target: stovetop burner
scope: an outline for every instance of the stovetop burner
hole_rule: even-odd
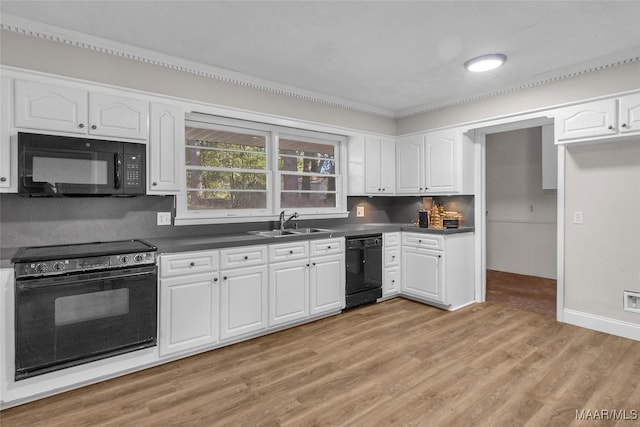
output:
[[[154,251],[158,248],[141,240],[128,240],[124,241],[100,242],[78,244],[58,245],[35,247],[29,247],[21,248],[15,255],[12,260],[14,263],[61,259],[124,254],[138,252]]]

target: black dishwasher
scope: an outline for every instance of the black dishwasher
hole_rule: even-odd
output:
[[[362,235],[350,237],[346,237],[346,308],[350,308],[364,304],[375,302],[378,298],[382,297],[382,234],[374,234],[372,235]]]

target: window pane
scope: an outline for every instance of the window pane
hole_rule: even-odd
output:
[[[279,159],[279,170],[293,172],[301,172],[325,174],[335,174],[335,161],[331,160],[319,160],[297,157],[281,157]]]
[[[307,207],[311,208],[316,207],[325,207],[336,208],[336,193],[307,193],[285,192],[281,192],[281,208],[303,208]]]
[[[279,154],[284,155],[303,156],[307,157],[331,159],[335,159],[335,146],[330,144],[311,143],[307,142],[284,138],[279,138]]]
[[[186,144],[191,146],[215,148],[227,150],[237,150],[266,153],[266,138],[262,136],[218,130],[197,128],[186,126]]]
[[[254,190],[266,190],[267,184],[267,175],[263,173],[220,172],[212,171],[187,170],[187,188],[196,189]]]
[[[264,209],[267,205],[267,193],[261,192],[227,192],[205,191],[187,191],[187,207],[189,210],[234,209]]]
[[[226,151],[202,149],[187,147],[185,155],[186,161],[186,165],[191,166],[198,166],[222,168],[230,168],[266,170],[266,154],[263,152],[254,153],[250,152]]]
[[[305,191],[336,191],[336,177],[314,176],[305,176],[282,174],[280,181],[280,190]]]

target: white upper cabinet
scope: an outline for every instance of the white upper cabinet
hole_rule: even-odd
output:
[[[347,145],[348,149],[348,195],[352,196],[361,195],[393,195],[395,191],[395,171],[396,163],[395,158],[396,152],[394,140],[389,138],[358,135],[350,137]]]
[[[14,118],[16,127],[44,131],[55,131],[71,133],[86,134],[88,126],[88,100],[86,91],[80,89],[16,80],[14,90]]]
[[[74,134],[145,140],[148,136],[148,102],[144,100],[97,92],[90,92],[83,89],[29,81],[16,80],[14,91],[14,123],[16,128],[59,132]]]
[[[3,94],[0,98],[0,192],[16,192],[17,182],[17,157],[14,142],[11,141],[9,126],[10,128],[11,80],[3,76],[0,80],[0,94]]]
[[[183,174],[184,156],[185,118],[183,111],[177,106],[155,103],[151,103],[150,110],[149,160],[148,165],[148,194],[177,194],[180,190],[181,178]]]
[[[640,93],[609,99],[580,104],[556,110],[555,121],[555,135],[557,143],[565,143],[561,141],[575,142],[581,140],[594,140],[607,139],[612,137],[625,136],[629,134],[640,134]]]
[[[472,157],[472,142],[457,129],[450,129],[441,131],[409,136],[398,139],[396,150],[397,171],[396,190],[397,194],[427,195],[434,194],[452,194],[470,192],[472,185],[464,185],[472,178],[472,171],[465,168],[464,157],[466,156],[468,165]]]
[[[364,146],[365,158],[364,166],[365,174],[365,193],[370,194],[393,194],[395,190],[395,142],[390,139],[371,137],[365,137],[365,148]]]
[[[619,116],[620,125],[619,129],[621,133],[633,133],[640,132],[640,93],[626,96],[620,98],[620,118]]]
[[[404,137],[399,139],[396,146],[397,175],[396,186],[396,192],[399,194],[418,194],[424,192],[424,185],[423,170],[425,166],[423,158],[424,144],[424,135],[413,135],[415,136]]]
[[[142,100],[91,92],[89,95],[89,134],[97,136],[126,138],[146,140],[148,135],[148,102]]]

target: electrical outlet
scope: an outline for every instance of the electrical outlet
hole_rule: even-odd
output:
[[[171,216],[171,212],[157,212],[157,224],[158,226],[167,225],[171,225],[171,220],[172,220]]]
[[[624,301],[623,304],[623,309],[626,311],[640,313],[640,293],[628,291],[624,291],[623,294]]]
[[[365,211],[364,206],[357,206],[357,210],[356,215],[358,217],[364,217],[365,213]]]
[[[583,211],[574,211],[573,219],[573,223],[576,224],[583,224],[584,219],[583,215]]]

